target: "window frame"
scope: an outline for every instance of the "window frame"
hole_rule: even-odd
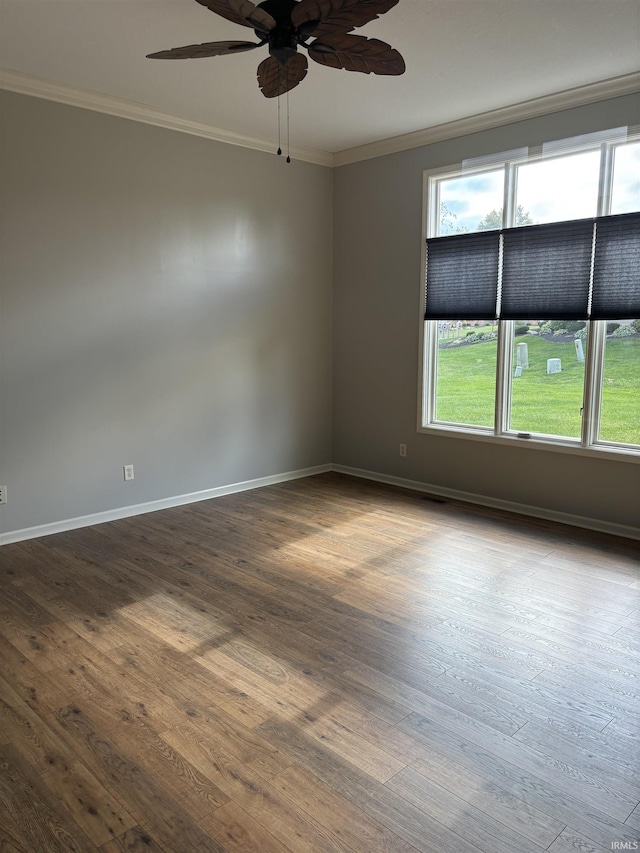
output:
[[[469,439],[497,444],[529,446],[550,451],[629,461],[640,463],[640,445],[601,440],[598,436],[602,406],[602,393],[607,320],[587,320],[586,351],[580,438],[567,438],[536,433],[519,433],[509,428],[512,381],[511,361],[513,352],[515,320],[498,320],[496,380],[493,428],[435,420],[437,385],[438,346],[438,320],[424,320],[427,250],[426,239],[439,234],[441,188],[442,181],[452,178],[468,177],[503,168],[505,173],[502,228],[513,227],[517,208],[517,179],[519,166],[546,160],[555,160],[578,153],[600,150],[600,162],[596,216],[611,215],[615,153],[618,148],[640,141],[640,128],[626,128],[626,133],[598,134],[576,141],[570,140],[534,149],[520,149],[515,152],[461,164],[423,171],[423,202],[420,299],[418,412],[417,429],[419,433]]]

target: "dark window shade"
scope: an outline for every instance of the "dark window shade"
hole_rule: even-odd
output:
[[[503,231],[503,265],[501,307],[500,319],[560,319],[587,320],[593,237],[593,219],[508,229]]]
[[[640,319],[640,212],[598,218],[443,237],[427,240],[427,283],[425,319],[492,319],[496,317],[499,286],[499,240],[503,240],[500,319],[556,319],[579,320]],[[593,282],[590,314],[589,307],[593,255]],[[594,221],[596,229],[594,252]]]
[[[491,320],[496,318],[499,258],[499,232],[493,231],[434,238],[427,240],[426,320],[448,319]]]
[[[591,319],[640,319],[640,212],[609,217],[598,218],[596,222],[596,247],[594,269]]]

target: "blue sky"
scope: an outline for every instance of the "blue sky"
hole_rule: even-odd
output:
[[[535,223],[583,218],[596,215],[598,190],[600,152],[596,150],[526,163],[519,167],[516,203],[529,213]],[[453,230],[476,230],[478,222],[493,210],[500,210],[503,205],[504,169],[496,169],[472,176],[443,180],[440,185],[440,201],[454,217],[450,221]],[[615,153],[614,176],[611,213],[620,213],[640,210],[640,141],[618,146]]]

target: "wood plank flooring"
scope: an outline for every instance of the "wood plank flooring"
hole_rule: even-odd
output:
[[[0,548],[0,850],[40,853],[47,851],[271,853],[564,853],[640,849],[640,596],[639,543],[449,502],[332,473]]]

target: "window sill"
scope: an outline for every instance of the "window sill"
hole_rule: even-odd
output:
[[[585,447],[576,442],[557,440],[546,438],[532,434],[530,438],[524,438],[514,434],[495,435],[479,429],[467,428],[460,428],[450,425],[439,425],[433,424],[428,426],[419,426],[417,432],[421,434],[479,441],[494,444],[515,446],[519,448],[528,447],[537,450],[543,450],[568,454],[585,456],[596,459],[607,459],[620,462],[640,463],[640,450],[608,445],[593,445],[589,447]]]

